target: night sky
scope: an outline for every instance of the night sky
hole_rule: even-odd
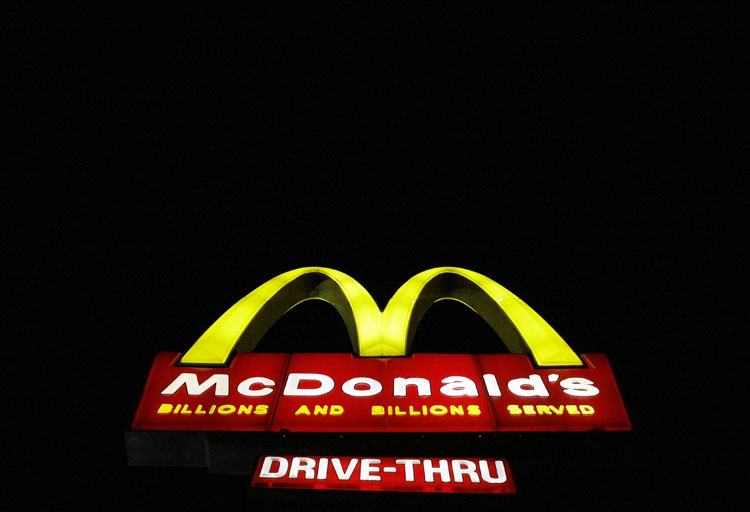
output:
[[[16,12],[17,44],[10,81],[22,92],[9,110],[18,116],[1,179],[10,378],[6,382],[6,450],[11,487],[28,510],[91,503],[112,510],[155,505],[164,510],[230,505],[271,510],[345,506],[355,510],[417,505],[448,510],[464,507],[522,510],[573,510],[695,503],[705,507],[731,503],[737,477],[727,473],[728,460],[743,450],[740,387],[741,310],[730,299],[741,278],[738,253],[746,236],[741,222],[744,182],[729,175],[739,151],[726,127],[737,115],[731,93],[737,32],[723,25],[733,14],[685,7],[679,12],[593,12],[567,5],[513,14],[478,5],[460,14],[428,7],[370,13],[339,8],[282,9],[271,5],[215,14],[164,10],[137,12],[105,7],[83,12]],[[231,305],[265,281],[285,271],[312,264],[342,270],[364,285],[381,308],[406,279],[427,268],[448,265],[479,271],[514,292],[550,323],[577,353],[602,352],[609,358],[633,427],[633,432],[505,433],[483,443],[449,436],[434,441],[425,453],[458,457],[472,451],[508,460],[519,494],[493,497],[250,490],[248,477],[212,474],[205,468],[128,467],[124,441],[154,357],[160,351],[184,352]],[[332,307],[314,300],[292,310],[270,329],[258,349],[281,352],[350,351],[346,328]],[[505,347],[481,318],[456,302],[433,305],[421,323],[414,342],[415,352],[467,352],[505,352]],[[342,455],[401,455],[402,446],[374,438],[348,442]]]

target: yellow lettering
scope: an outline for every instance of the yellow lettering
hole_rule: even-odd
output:
[[[318,405],[315,405],[313,414],[316,415],[322,414],[323,415],[327,415],[328,413],[328,406],[326,405],[322,406]]]
[[[452,416],[463,416],[467,414],[470,416],[480,416],[482,412],[479,405],[450,405],[435,404],[431,405],[423,405],[419,406],[411,405],[402,407],[397,405],[372,405],[370,412],[371,416],[381,416],[385,415],[392,416],[444,416],[449,414]],[[515,406],[508,406],[508,410],[513,414],[522,414],[521,409]],[[333,405],[330,409],[330,414],[338,414],[333,411],[340,407],[343,412],[341,406]]]
[[[343,414],[344,410],[344,408],[340,405],[332,405],[330,409],[330,414],[336,416]]]
[[[238,410],[238,414],[249,414],[252,412],[253,406],[254,405],[240,405]]]
[[[236,410],[236,406],[229,404],[223,404],[218,407],[218,413],[224,415],[229,414],[233,414]]]
[[[185,404],[182,409],[181,412],[181,414],[192,414],[192,412],[189,408],[188,405],[190,404]]]
[[[171,412],[173,407],[172,404],[168,404],[164,403],[163,404],[162,403],[157,411],[157,414],[167,414]]]
[[[206,411],[202,409],[202,404],[198,404],[197,408],[196,409],[195,414],[206,414]]]
[[[216,405],[214,405],[216,404],[212,405],[209,411],[209,414],[213,414],[216,409]]]
[[[268,409],[269,405],[262,404],[255,407],[254,415],[265,415],[268,413]]]
[[[521,406],[513,405],[508,405],[507,409],[511,415],[534,415],[538,414],[545,415],[564,415],[566,412],[570,415],[594,415],[594,408],[588,405],[562,404],[558,406],[547,404],[549,405],[525,405]]]
[[[178,404],[175,408],[174,410],[174,414],[177,414],[182,406],[182,404]]]
[[[303,405],[299,407],[295,413],[295,415],[309,415],[311,414],[310,411],[306,405]]]
[[[441,405],[434,405],[429,408],[429,410],[430,414],[438,416],[441,416],[447,414],[448,410],[445,406]]]

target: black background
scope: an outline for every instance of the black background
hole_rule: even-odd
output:
[[[12,12],[12,59],[6,80],[17,95],[9,96],[10,149],[2,172],[8,336],[5,433],[10,485],[27,509],[92,503],[113,509],[231,506],[275,509],[343,505],[356,509],[413,506],[429,508],[593,509],[672,504],[724,505],[732,502],[740,474],[732,472],[730,460],[744,449],[740,383],[743,309],[732,298],[741,280],[739,252],[746,237],[741,220],[745,182],[731,175],[740,152],[732,122],[745,119],[733,91],[738,75],[739,32],[730,26],[735,14],[701,6],[629,9],[614,13],[562,3],[509,13],[481,3],[462,10],[424,5],[378,11],[338,7],[282,8],[272,4],[217,13],[165,9],[139,12],[109,6],[86,11]],[[205,469],[128,467],[123,441],[154,356],[159,351],[185,351],[230,305],[260,284],[285,271],[312,264],[343,270],[364,285],[382,308],[405,279],[432,266],[457,265],[485,274],[514,292],[544,317],[578,353],[607,353],[633,424],[633,432],[499,436],[487,449],[487,456],[507,457],[518,488],[517,496],[482,497],[250,491],[248,478],[211,474]],[[285,315],[258,347],[270,351],[350,351],[345,329],[333,308],[309,301]],[[506,350],[482,320],[458,304],[442,302],[431,308],[417,332],[415,351],[446,352],[460,339],[462,352]],[[460,447],[447,442],[435,456],[461,456]],[[378,452],[376,440],[355,455],[405,455]]]

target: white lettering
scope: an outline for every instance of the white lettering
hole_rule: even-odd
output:
[[[160,393],[163,395],[173,395],[185,384],[187,391],[190,396],[201,395],[213,386],[216,386],[215,392],[215,396],[229,396],[229,374],[214,374],[199,385],[196,373],[182,373]]]
[[[410,378],[396,377],[394,380],[394,396],[406,397],[406,386],[413,385],[417,386],[418,394],[420,396],[431,396],[430,382],[424,378]]]
[[[260,474],[260,478],[281,478],[286,474],[288,467],[288,462],[286,458],[282,457],[269,456],[264,459]],[[279,468],[275,471],[270,471],[274,463],[279,463]]]
[[[344,471],[341,463],[341,459],[336,458],[331,459],[331,463],[337,476],[339,480],[349,480],[351,477],[356,466],[359,460],[356,458],[351,459],[346,471]]]
[[[479,463],[480,472],[483,480],[488,483],[503,483],[507,481],[507,477],[503,461],[499,460],[495,460],[495,465],[497,477],[493,477],[490,475],[488,463],[486,460],[480,460]]]
[[[314,472],[315,460],[307,457],[293,457],[289,471],[289,479],[298,479],[300,471],[304,472],[304,479],[311,480],[315,478]]]
[[[326,458],[322,458],[319,460],[317,478],[319,480],[325,480],[327,477],[327,473],[329,460]]]
[[[376,466],[373,466],[373,464],[379,464],[382,462],[381,459],[363,459],[360,468],[360,480],[365,481],[380,481],[381,477],[377,475],[373,475],[372,473],[376,473],[380,471],[380,468]]]
[[[439,460],[438,464],[438,468],[434,468],[431,460],[425,459],[423,463],[423,467],[425,476],[425,482],[434,482],[434,477],[435,473],[439,473],[443,483],[447,483],[451,481],[450,478],[450,473],[448,463],[448,461],[443,459]]]
[[[502,396],[496,377],[492,374],[484,374],[483,378],[489,396]]]
[[[599,389],[593,385],[593,381],[583,378],[577,378],[568,378],[560,381],[560,386],[564,389],[564,393],[574,396],[594,396],[599,394]]]
[[[378,395],[382,390],[382,385],[379,381],[365,377],[355,377],[345,382],[342,386],[342,391],[348,395],[360,397]],[[357,385],[367,385],[369,389],[356,389]]]
[[[519,378],[509,381],[507,385],[509,391],[518,396],[549,396],[549,392],[547,390],[541,377],[535,373],[526,378]]]
[[[479,394],[475,383],[469,378],[462,376],[450,376],[443,379],[441,382],[445,384],[439,391],[444,395],[453,397],[468,396],[478,396]]]
[[[307,373],[290,373],[287,378],[287,382],[283,394],[286,396],[318,396],[323,395],[334,389],[334,382],[332,378],[323,374]],[[319,385],[317,388],[306,388],[300,389],[299,386],[301,381],[318,381]]]
[[[479,483],[479,477],[476,472],[476,465],[474,462],[466,460],[455,459],[451,462],[454,480],[456,482],[463,483],[463,476],[467,475],[472,483]]]
[[[394,462],[397,464],[403,464],[405,471],[405,481],[410,482],[415,482],[414,473],[414,465],[422,463],[417,459],[398,459]]]
[[[273,389],[269,387],[264,387],[254,390],[250,388],[255,384],[259,384],[267,386],[274,386],[275,382],[270,379],[262,377],[251,377],[241,382],[237,388],[237,392],[245,396],[264,396],[272,393]]]

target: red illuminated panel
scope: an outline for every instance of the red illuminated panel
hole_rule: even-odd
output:
[[[280,384],[283,380],[289,356],[285,354],[244,354],[234,359],[228,368],[204,368],[174,366],[180,357],[180,353],[159,353],[155,360],[131,428],[145,430],[212,430],[257,431],[268,430],[278,396]]]
[[[462,354],[415,354],[409,358],[393,358],[386,360],[388,392],[378,403],[385,408],[388,429],[394,431],[490,431],[494,429],[494,419],[482,384],[481,375],[474,355]],[[403,393],[403,387],[397,383],[409,382],[405,390],[406,396],[396,396]],[[425,380],[429,383],[429,387],[425,385]]]
[[[373,358],[357,358],[347,354],[295,354],[291,357],[286,382],[277,407],[272,430],[311,431],[488,431],[495,429],[489,404],[483,392],[475,355],[418,354],[408,358],[377,359]]]
[[[228,368],[210,368],[175,366],[180,357],[178,353],[161,353],[156,358],[133,423],[135,430],[192,430],[351,432],[443,432],[631,430],[630,424],[609,364],[604,354],[583,354],[584,367],[536,369],[526,355],[417,354],[402,358],[357,358],[350,354],[237,354]]]
[[[535,369],[526,355],[506,354],[502,355],[477,355],[499,431],[565,431],[610,430],[632,430],[606,355],[602,354],[584,354],[582,358],[589,368]],[[500,384],[497,390],[490,390],[491,384],[496,379]]]
[[[283,391],[280,396],[272,428],[277,431],[282,429],[296,431],[363,431],[384,430],[386,426],[385,415],[372,415],[372,404],[381,403],[386,392],[386,366],[384,360],[373,358],[356,358],[350,354],[292,354]]]
[[[362,457],[283,456],[261,456],[251,486],[258,488],[275,488],[366,491],[469,493],[516,493],[515,486],[506,461],[502,459],[469,458],[463,459],[454,458]]]

